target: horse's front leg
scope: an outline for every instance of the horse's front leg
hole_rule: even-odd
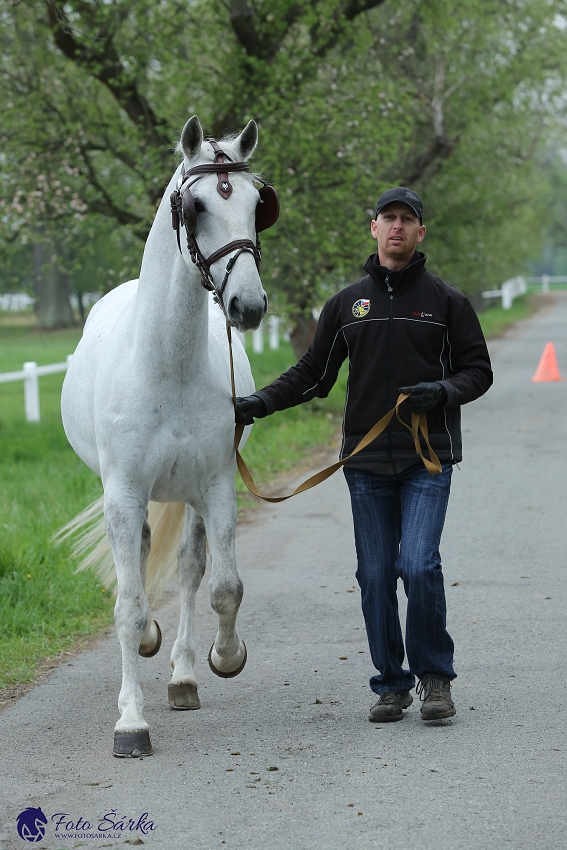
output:
[[[158,622],[149,617],[146,629],[140,643],[139,650],[139,655],[146,658],[150,658],[157,654],[161,646],[162,640],[162,634]],[[151,548],[151,529],[147,517],[147,509],[146,516],[142,528],[141,555],[141,575],[144,589],[146,592],[146,576],[148,560]]]
[[[152,754],[148,725],[143,716],[143,698],[139,678],[139,648],[148,625],[150,608],[144,591],[141,567],[142,543],[142,530],[145,522],[146,508],[139,495],[128,488],[108,481],[105,486],[104,507],[107,532],[114,556],[118,587],[118,593],[115,608],[115,625],[122,652],[122,683],[118,703],[120,718],[115,726],[114,739],[114,755],[124,757]]]
[[[214,673],[224,678],[229,678],[238,675],[245,665],[247,656],[246,646],[237,633],[235,625],[237,615],[243,595],[243,585],[238,573],[235,554],[236,506],[236,496],[234,488],[234,482],[232,478],[222,482],[217,482],[209,488],[207,495],[207,506],[204,518],[211,557],[211,574],[209,582],[211,604],[219,618],[219,629],[209,654],[209,666]]]
[[[193,668],[196,653],[194,635],[195,596],[206,568],[206,535],[203,520],[190,506],[186,506],[183,534],[178,552],[178,583],[180,591],[180,617],[178,634],[171,655],[172,677],[168,687],[168,704],[175,709],[196,709],[200,708],[196,679]]]

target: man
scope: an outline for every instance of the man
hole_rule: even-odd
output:
[[[348,456],[371,427],[395,405],[399,392],[411,394],[399,411],[407,422],[411,410],[427,413],[430,443],[442,464],[442,473],[431,475],[416,454],[412,435],[395,416],[384,433],[344,465],[344,472],[351,497],[362,606],[372,660],[377,672],[369,683],[378,700],[369,713],[371,722],[399,721],[413,700],[410,692],[418,678],[422,720],[439,720],[456,714],[449,685],[456,675],[453,666],[453,642],[446,629],[446,608],[439,548],[449,494],[452,465],[461,460],[460,406],[482,396],[493,382],[489,356],[477,316],[465,295],[425,269],[425,255],[415,249],[424,240],[423,205],[417,193],[400,186],[384,192],[378,200],[370,234],[377,242],[377,252],[364,264],[365,276],[329,299],[322,310],[314,340],[301,360],[273,383],[248,397],[237,399],[236,421],[247,422],[329,393],[344,359],[349,359],[349,375],[340,458]],[[405,646],[409,669],[403,669],[404,647],[398,613],[396,586],[401,576],[408,599]]]

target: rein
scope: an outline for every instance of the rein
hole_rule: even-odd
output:
[[[427,470],[433,475],[442,473],[442,466],[429,441],[427,420],[425,413],[419,414],[411,410],[411,426],[401,418],[399,410],[404,401],[409,398],[409,394],[400,393],[394,407],[377,422],[360,441],[353,451],[346,457],[318,472],[304,481],[291,493],[285,496],[275,497],[264,496],[259,492],[250,472],[239,451],[239,446],[245,425],[241,423],[236,425],[234,441],[237,466],[244,484],[252,493],[266,502],[277,503],[284,501],[321,483],[331,476],[349,460],[361,451],[381,434],[387,427],[395,414],[398,420],[412,434],[417,457],[421,459]],[[236,397],[232,349],[232,336],[230,326],[227,322],[227,330],[230,358],[231,384],[233,404],[236,412]],[[429,459],[424,456],[420,439],[420,432],[423,438],[429,453]]]

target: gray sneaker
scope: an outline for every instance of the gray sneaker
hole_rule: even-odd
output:
[[[409,691],[401,692],[387,692],[380,694],[377,703],[371,708],[369,718],[370,722],[394,722],[402,719],[403,715],[402,710],[407,708],[413,703],[413,698]]]
[[[446,718],[456,715],[456,710],[450,692],[451,686],[450,679],[444,675],[438,674],[425,673],[421,678],[416,688],[416,693],[422,702],[421,711],[421,716],[424,721],[437,720]]]

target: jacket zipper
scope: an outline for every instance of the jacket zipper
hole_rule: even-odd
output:
[[[390,284],[389,279],[389,274],[386,274],[385,281],[389,295],[389,356],[388,379],[388,410],[393,406],[392,391],[392,378],[394,353],[393,348],[393,289]],[[387,442],[388,460],[393,464],[391,424],[387,429]]]

